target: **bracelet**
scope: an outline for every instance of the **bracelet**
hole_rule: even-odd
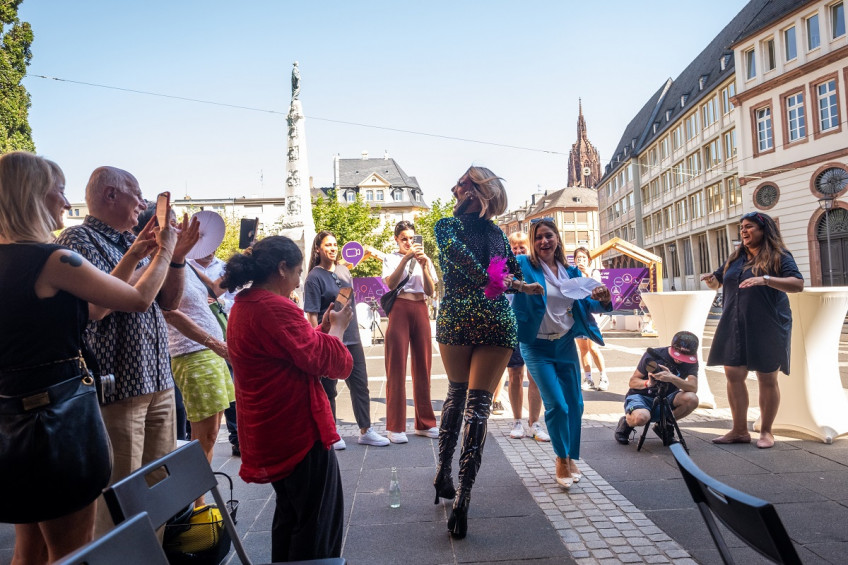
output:
[[[186,264],[185,261],[181,263],[176,263],[172,261],[169,263],[170,267],[176,269],[180,269],[185,268]]]
[[[209,335],[208,334],[202,343],[202,345],[206,346],[207,344],[207,343],[213,338]]]
[[[518,292],[523,292],[523,289],[525,285],[525,283],[522,279],[520,282],[520,286],[519,287]]]

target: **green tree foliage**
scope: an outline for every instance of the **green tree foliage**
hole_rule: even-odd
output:
[[[28,111],[31,105],[30,95],[21,83],[32,56],[30,49],[33,39],[33,34],[30,24],[18,20],[18,8],[22,0],[0,0],[0,55],[0,153],[18,150],[36,151],[28,121]]]
[[[336,196],[335,191],[331,191],[328,198],[318,197],[313,204],[312,211],[316,233],[327,229],[335,234],[340,249],[346,243],[350,241],[356,241],[364,245],[369,245],[381,250],[385,250],[392,237],[392,226],[385,226],[379,231],[380,221],[379,217],[380,207],[370,207],[358,194],[355,202],[340,202]],[[380,276],[382,272],[382,262],[372,258],[361,262],[351,272],[354,277]]]
[[[243,251],[238,248],[240,232],[240,219],[236,218],[234,214],[223,216],[226,228],[224,238],[215,253],[216,256],[226,262],[233,254]],[[258,235],[256,239],[262,239]]]
[[[454,207],[456,203],[455,198],[451,198],[448,202],[442,203],[441,199],[435,199],[429,211],[416,217],[415,223],[416,229],[416,233],[422,235],[423,239],[425,253],[433,260],[440,282],[442,279],[442,272],[440,266],[436,241],[434,231],[435,224],[442,218],[452,216]],[[441,293],[441,283],[439,283],[439,290]]]

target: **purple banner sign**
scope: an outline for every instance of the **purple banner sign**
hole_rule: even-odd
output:
[[[613,308],[616,310],[625,310],[640,309],[639,305],[641,300],[639,286],[644,280],[648,280],[649,272],[648,268],[623,268],[619,269],[603,269],[599,270],[601,277],[601,282],[609,288],[612,296]]]
[[[353,285],[355,296],[356,304],[376,304],[381,316],[385,316],[379,301],[380,297],[388,291],[387,287],[383,283],[381,277],[359,277],[353,279]]]
[[[364,258],[364,248],[359,242],[353,241],[345,243],[342,249],[342,258],[354,267]]]

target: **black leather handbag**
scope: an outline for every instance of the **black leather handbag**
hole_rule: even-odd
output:
[[[111,445],[101,414],[94,380],[80,357],[50,364],[2,373],[1,377],[25,378],[27,373],[53,373],[63,380],[49,387],[21,395],[0,397],[0,522],[15,523],[34,523],[60,517],[84,508],[96,499],[109,482],[112,468],[112,452]]]
[[[385,294],[380,297],[380,303],[383,310],[387,316],[388,316],[399,293],[412,275],[408,274],[407,275],[396,288]]]

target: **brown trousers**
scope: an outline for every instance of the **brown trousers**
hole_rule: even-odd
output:
[[[430,398],[430,377],[432,357],[431,332],[426,301],[412,301],[399,298],[394,303],[389,319],[385,339],[385,362],[387,378],[386,395],[386,430],[394,432],[401,432],[406,430],[406,378],[407,356],[411,349],[411,372],[415,413],[415,421],[414,426],[416,430],[426,430],[436,426],[436,420]]]

